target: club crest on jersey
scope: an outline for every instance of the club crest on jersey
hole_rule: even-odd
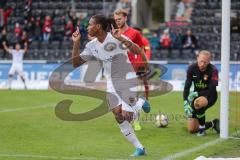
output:
[[[207,81],[208,79],[208,75],[204,75],[204,80]]]
[[[104,46],[104,49],[107,51],[112,51],[116,49],[117,45],[115,43],[109,42]]]

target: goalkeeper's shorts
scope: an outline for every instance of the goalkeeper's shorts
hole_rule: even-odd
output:
[[[198,118],[196,116],[196,112],[204,112],[209,108],[213,106],[217,100],[218,96],[217,98],[217,94],[215,95],[211,95],[206,97],[207,96],[203,96],[207,98],[208,102],[208,105],[206,107],[202,108],[201,109],[197,111],[196,109],[195,111],[194,104],[194,100],[199,97],[197,97],[193,100],[191,106],[193,109],[192,119],[193,118]]]

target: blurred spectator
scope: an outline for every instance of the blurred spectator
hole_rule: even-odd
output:
[[[23,23],[23,30],[28,32],[29,30],[28,24],[28,20],[25,19]]]
[[[18,33],[14,33],[13,35],[9,37],[9,43],[11,46],[15,44],[20,42],[21,41],[21,37]]]
[[[38,16],[35,21],[34,28],[33,40],[41,41],[42,39],[42,31],[41,22],[41,18],[42,17]]]
[[[169,34],[169,29],[165,29],[162,36],[161,35],[160,42],[161,48],[168,49],[170,49],[172,44],[172,42],[171,38]]]
[[[157,33],[155,32],[153,32],[152,36],[149,38],[151,46],[151,49],[154,50],[158,49],[159,47],[159,38]]]
[[[25,0],[25,6],[23,14],[24,15],[24,19],[29,21],[32,15],[31,12],[32,14],[32,9],[31,4],[32,6],[32,0]]]
[[[206,3],[220,3],[222,1],[220,0],[205,0]]]
[[[3,42],[5,42],[8,46],[7,33],[5,28],[3,28],[0,34],[0,49],[3,49],[3,53],[2,58],[5,58],[7,54],[7,52],[4,48],[3,46]]]
[[[117,2],[116,6],[116,10],[119,9],[124,9],[125,10],[129,13],[131,9],[131,1],[129,0],[121,0]]]
[[[68,16],[70,20],[71,20],[74,27],[75,29],[77,27],[78,17],[77,19],[76,12],[71,12],[69,9],[68,14]]]
[[[50,39],[50,38],[52,31],[52,20],[50,16],[48,14],[45,18],[42,30],[43,36],[43,41],[49,41]]]
[[[17,41],[12,42],[15,43],[16,43],[20,41],[22,34],[23,30],[22,32],[22,28],[21,28],[19,23],[16,23],[15,25],[14,32],[16,40]]]
[[[145,37],[149,39],[152,35],[150,32],[151,31],[147,28],[144,28],[142,31],[142,33]]]
[[[60,25],[64,27],[64,26],[66,23],[67,22],[71,19],[65,17],[68,17],[64,15],[63,14],[60,18],[59,22],[57,23]]]
[[[74,28],[73,24],[71,20],[69,20],[65,26],[64,29],[64,39],[67,40],[71,39],[72,33],[74,32]]]
[[[185,49],[196,49],[197,47],[197,40],[195,36],[194,34],[193,36],[191,29],[189,29],[185,32],[187,33],[182,37],[182,47]]]
[[[68,21],[65,21],[68,19],[65,18],[67,17],[63,15],[63,16],[60,17],[60,20],[59,25],[55,25],[56,28],[54,29],[54,33],[56,33],[53,38],[56,40],[63,41],[65,36],[65,23],[67,22],[70,20],[69,18]]]
[[[88,37],[87,27],[88,25],[88,20],[85,16],[84,18],[84,15],[80,15],[79,17],[77,26],[81,27],[80,28],[79,27],[81,36],[85,41]]]
[[[148,28],[144,28],[142,31],[143,36],[146,37],[149,41],[151,46],[151,50],[157,50],[155,49],[159,48],[159,39],[161,38],[159,38],[157,33],[155,32],[151,33]]]
[[[24,23],[23,30],[27,32],[28,34],[29,39],[30,41],[33,40],[34,36],[35,27],[34,22],[34,20],[35,22],[34,17],[31,17],[29,21],[24,20]]]
[[[4,7],[3,9],[1,5],[0,8],[0,30],[5,27],[6,29],[7,25],[8,18],[14,9],[15,7],[15,3],[14,5],[6,10],[4,10]]]
[[[25,4],[30,8],[32,4],[32,0],[25,0]]]
[[[29,39],[26,31],[23,31],[23,33],[20,41],[20,45],[23,46],[25,45],[23,44],[27,44],[28,47],[29,45]]]
[[[181,0],[181,2],[179,2],[176,15],[176,20],[179,21],[191,21],[191,16],[193,8],[192,7],[192,2],[193,4],[192,0]]]
[[[231,33],[240,33],[240,12],[238,12],[236,17],[231,18]]]
[[[170,36],[172,40],[172,48],[177,49],[181,48],[182,46],[182,32],[180,28],[175,28],[177,29],[171,29],[170,32],[171,30]]]
[[[8,0],[1,0],[0,3],[0,8],[4,8]]]

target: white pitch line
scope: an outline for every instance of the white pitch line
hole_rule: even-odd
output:
[[[201,145],[194,148],[185,150],[181,152],[179,152],[175,154],[162,158],[164,160],[171,160],[183,157],[195,152],[199,151],[203,149],[207,149],[205,148],[207,147],[218,144],[219,143],[225,140],[223,139],[217,138],[219,139],[216,139],[207,143]]]
[[[62,157],[52,156],[36,155],[20,154],[0,154],[0,157],[10,157],[25,158],[38,158],[45,159],[49,159],[56,160],[54,159],[60,160],[58,159],[63,160],[83,160],[85,159],[90,160],[94,160],[97,158],[89,158],[81,157],[83,158],[77,157]]]
[[[4,154],[0,153],[0,157],[9,157],[24,158],[38,158],[52,160],[56,160],[54,159],[59,160],[128,160],[126,159],[113,159],[105,158],[89,157],[64,157],[52,156],[42,155],[38,155],[22,154]]]
[[[53,107],[58,103],[54,104],[44,104],[31,107],[18,108],[10,109],[6,109],[0,110],[0,113],[13,112],[20,111],[29,110],[43,108]]]
[[[188,149],[181,152],[175,153],[177,154],[170,155],[166,157],[162,158],[162,160],[171,160],[183,157],[195,152],[205,149],[210,146],[215,145],[222,142],[226,140],[227,139],[222,139],[218,138],[218,139],[213,140],[207,143],[201,145],[194,148]],[[236,132],[232,134],[229,138],[232,136],[235,136],[239,134],[240,132],[240,131],[236,131]]]
[[[233,139],[240,140],[240,138],[238,137],[231,137],[233,136],[229,137],[229,138]]]

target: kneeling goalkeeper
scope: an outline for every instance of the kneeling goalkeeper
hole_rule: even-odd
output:
[[[207,109],[214,105],[217,99],[217,93],[216,88],[218,84],[218,70],[214,65],[210,63],[211,55],[209,51],[204,50],[199,53],[197,58],[197,62],[189,66],[187,72],[187,76],[184,88],[183,96],[184,100],[184,108],[185,114],[188,118],[188,131],[191,133],[196,133],[198,132],[197,136],[206,136],[206,129],[212,128],[219,134],[220,131],[219,126],[219,119],[215,119],[209,122],[205,122],[205,113]],[[194,85],[194,93],[189,91],[191,87],[193,81]]]

